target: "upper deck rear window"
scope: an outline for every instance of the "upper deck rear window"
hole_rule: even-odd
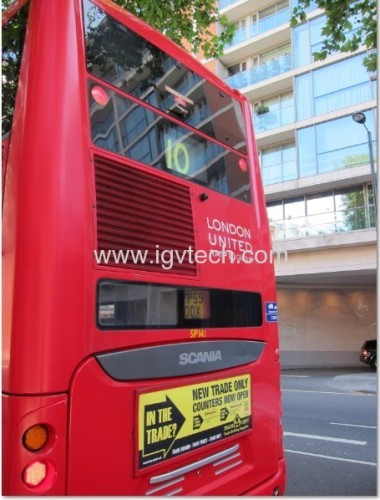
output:
[[[245,152],[246,144],[244,122],[241,104],[174,58],[107,14],[88,0],[84,0],[84,17],[88,71],[95,76],[175,117],[221,142],[242,152]]]

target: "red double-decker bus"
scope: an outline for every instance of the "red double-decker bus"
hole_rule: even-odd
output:
[[[5,81],[7,111],[14,104],[14,111],[5,115],[6,133],[3,175],[3,494],[8,495],[283,495],[285,483],[279,379],[280,373],[274,274],[270,258],[270,236],[248,102],[171,41],[108,0],[18,1],[4,15],[3,69],[19,68]],[[15,38],[15,26],[26,26]]]

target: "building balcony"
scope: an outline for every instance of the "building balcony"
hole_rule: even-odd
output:
[[[251,14],[253,11],[258,12],[263,9],[267,7],[272,3],[267,0],[255,0],[253,3],[252,0],[219,0],[219,9],[223,15],[227,16],[231,23]],[[318,6],[314,0],[311,0],[311,4],[305,11],[307,14],[316,10]],[[290,12],[294,8],[297,3],[297,0],[291,0],[290,4]],[[252,5],[254,2],[254,6]]]
[[[238,2],[240,0],[220,0],[219,3],[219,9],[222,10]]]
[[[297,175],[292,179],[288,180],[283,177],[278,183],[268,184],[264,185],[265,197],[268,202],[275,201],[282,198],[289,198],[314,193],[322,192],[325,190],[343,188],[358,184],[371,182],[370,168],[369,164],[364,164],[359,166],[317,175],[299,178]]]
[[[263,53],[269,50],[275,45],[280,46],[290,42],[291,36],[291,30],[289,22],[278,26],[263,33],[257,33],[256,35],[249,37],[249,36],[237,43],[226,48],[223,55],[220,57],[220,61],[227,67],[233,65],[238,60],[248,59],[252,57],[253,54],[258,54]]]
[[[268,6],[268,0],[255,0],[253,7],[252,0],[219,0],[219,9],[223,15],[227,16],[230,22],[233,22],[246,16],[252,13],[253,9],[257,12]]]
[[[280,256],[274,259],[277,284],[282,286],[325,287],[329,285],[335,286],[376,286],[377,254],[376,250],[377,244],[376,229],[372,228],[319,236],[275,241],[273,247],[275,254]]]
[[[234,35],[232,42],[226,46],[225,51],[248,40],[255,38],[260,35],[267,32],[277,28],[282,25],[289,23],[290,15],[289,9],[286,9],[266,17],[262,19],[258,20],[258,22],[252,23],[245,27],[237,30]]]
[[[295,109],[294,105],[288,107],[284,109],[274,111],[270,111],[264,114],[258,115],[254,114],[254,129],[256,134],[260,134],[265,132],[271,130],[277,129],[284,126],[295,123]]]
[[[354,207],[344,210],[322,213],[317,215],[294,217],[281,221],[270,222],[272,237],[273,241],[286,240],[298,238],[304,238],[330,235],[366,229],[370,229],[375,227],[375,217],[374,206],[369,207]]]
[[[286,55],[279,58],[245,71],[236,74],[226,79],[225,80],[228,85],[236,89],[241,89],[248,87],[290,71],[293,69],[293,61],[291,55]]]

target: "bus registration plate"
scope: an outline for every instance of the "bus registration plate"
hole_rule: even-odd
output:
[[[206,290],[185,290],[184,295],[184,315],[185,319],[209,319],[209,292]]]

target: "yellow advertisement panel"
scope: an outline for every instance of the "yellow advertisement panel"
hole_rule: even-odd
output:
[[[249,373],[244,375],[154,392],[139,395],[138,406],[138,435],[139,465],[140,469],[220,440],[229,436],[248,430],[252,427],[251,400],[251,382]]]

